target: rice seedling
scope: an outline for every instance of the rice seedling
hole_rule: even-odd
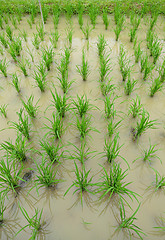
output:
[[[91,22],[92,26],[93,24],[93,30],[95,28],[97,16],[98,14],[98,9],[96,4],[92,3],[91,2],[89,9],[89,15]]]
[[[0,108],[0,114],[4,116],[6,119],[7,117],[7,113],[6,108],[7,110],[7,105],[5,104],[3,105],[1,105]]]
[[[87,24],[84,28],[82,26],[82,31],[86,40],[88,41],[89,40],[89,36],[92,30],[92,29],[88,23]]]
[[[30,47],[27,47],[27,51],[26,51],[29,55],[31,57],[31,61],[34,63],[34,57],[32,51],[28,48]]]
[[[6,209],[5,202],[6,193],[5,192],[3,193],[4,192],[0,192],[0,226],[3,224],[4,220],[4,213]]]
[[[101,91],[103,95],[103,96],[107,96],[109,93],[113,93],[114,89],[116,88],[114,83],[113,85],[111,82],[112,79],[108,80],[110,81],[104,81],[100,83]]]
[[[130,63],[130,60],[127,59],[126,53],[123,46],[121,44],[120,46],[119,59],[119,63],[120,69],[123,79],[123,81],[126,81],[126,79],[130,73],[131,71],[131,67],[129,63]]]
[[[75,166],[75,170],[74,172],[76,176],[76,180],[74,180],[72,185],[70,186],[64,194],[64,197],[67,194],[72,187],[76,187],[76,189],[73,193],[73,195],[77,192],[79,192],[81,201],[81,205],[83,208],[83,193],[86,192],[90,193],[91,194],[95,194],[91,188],[97,184],[92,183],[93,176],[89,178],[89,175],[91,170],[86,171],[84,163],[82,169],[83,170],[79,170],[77,165],[74,161]]]
[[[20,162],[25,162],[27,159],[26,152],[28,151],[27,149],[26,138],[22,138],[22,134],[17,133],[17,137],[15,141],[15,144],[12,143],[12,141],[5,141],[2,143],[1,144],[2,149],[6,151],[7,155],[11,157],[11,158],[15,160],[15,159],[19,161]]]
[[[37,113],[37,109],[38,109],[37,103],[34,105],[33,103],[34,97],[32,94],[27,101],[27,104],[22,98],[21,101],[22,103],[27,112],[31,118],[35,118]]]
[[[152,182],[152,183],[148,188],[154,187],[155,191],[157,191],[163,189],[165,186],[165,177],[163,176],[161,176],[161,175],[156,169],[152,168],[155,173],[155,181]]]
[[[140,42],[137,47],[135,45],[134,49],[135,61],[135,63],[138,63],[142,54],[142,51],[140,47]]]
[[[53,18],[54,28],[57,29],[59,22],[60,10],[59,6],[55,5],[57,6],[53,9]]]
[[[6,48],[8,48],[8,39],[7,41],[3,32],[1,35],[0,33],[0,41],[2,45]]]
[[[13,39],[13,31],[9,25],[7,25],[6,28],[6,34],[10,41],[14,40]]]
[[[137,80],[132,79],[132,81],[129,73],[128,75],[128,79],[124,86],[124,90],[126,95],[130,95],[134,89],[135,85],[137,84]]]
[[[162,216],[158,218],[157,217],[156,221],[158,225],[157,227],[152,227],[156,229],[157,229],[157,233],[160,234],[164,235],[165,229],[165,220]]]
[[[29,238],[35,240],[37,236],[41,232],[42,232],[43,229],[42,228],[44,224],[44,221],[41,222],[42,215],[43,211],[43,208],[40,212],[38,209],[35,209],[35,213],[31,218],[28,213],[25,209],[25,208],[22,207],[22,209],[19,205],[19,207],[23,215],[27,221],[27,224],[16,233],[15,237],[23,230],[28,227],[29,228],[30,228],[32,232],[31,233],[31,237]]]
[[[103,13],[102,16],[103,22],[105,26],[105,30],[107,30],[109,25],[109,21],[108,16],[107,9],[103,9]]]
[[[41,41],[44,41],[44,34],[45,36],[44,27],[42,23],[40,24],[38,25],[40,26],[36,26],[36,29],[39,37]]]
[[[69,104],[67,104],[68,97],[67,99],[66,95],[65,93],[63,97],[58,94],[56,89],[55,88],[55,92],[54,94],[51,90],[51,92],[53,99],[52,101],[51,99],[52,104],[51,105],[55,107],[60,117],[64,118],[66,113],[69,109]]]
[[[149,29],[147,32],[146,40],[147,42],[147,47],[148,49],[152,49],[152,47],[154,40],[154,36],[155,36],[153,31]]]
[[[153,43],[152,45],[152,49],[151,47],[150,52],[153,57],[153,63],[156,64],[157,60],[161,54],[162,50],[162,45],[160,41],[157,37],[156,35]]]
[[[31,19],[27,19],[27,23],[29,24],[30,28],[31,29],[32,29],[32,25],[33,23]]]
[[[150,19],[150,25],[149,29],[152,30],[156,23],[158,18],[158,14],[154,14],[154,17]]]
[[[7,77],[7,66],[8,64],[5,57],[3,60],[0,60],[0,70],[4,76],[5,77]]]
[[[123,121],[121,120],[115,123],[114,123],[112,119],[108,121],[107,129],[108,131],[108,136],[110,137],[114,136],[113,135],[120,126],[120,123]],[[115,138],[114,141],[115,143]],[[107,144],[106,142],[105,145]]]
[[[60,85],[62,89],[64,94],[67,94],[73,82],[72,80],[70,83],[67,77],[67,72],[65,76],[66,77],[64,77],[59,78],[58,76],[58,79],[60,83]]]
[[[125,204],[121,203],[120,210],[120,215],[121,221],[120,219],[119,225],[115,231],[115,232],[122,229],[123,230],[129,235],[130,239],[132,239],[132,234],[134,237],[134,232],[139,238],[139,239],[143,240],[143,239],[142,235],[146,235],[142,230],[141,228],[134,224],[134,221],[138,219],[135,216],[138,211],[140,207],[140,203],[139,205],[135,211],[130,217],[126,218],[126,215],[124,205]]]
[[[130,42],[133,42],[135,38],[137,30],[134,26],[133,28],[130,29]]]
[[[101,58],[104,54],[106,45],[107,45],[106,41],[104,37],[104,34],[100,34],[98,37],[97,45],[98,53],[99,57]]]
[[[141,21],[141,17],[136,14],[135,15],[133,11],[130,16],[130,20],[131,24],[133,27],[134,28],[137,30],[139,26]]]
[[[22,58],[21,60],[17,60],[17,65],[23,73],[26,78],[28,76],[27,69],[27,61]]]
[[[46,139],[42,139],[44,140],[40,141],[40,145],[44,151],[47,155],[49,159],[52,163],[56,163],[59,164],[61,163],[60,159],[61,160],[62,157],[63,159],[63,150],[60,154],[60,150],[63,148],[58,145],[60,144],[55,145],[54,143],[49,143],[51,142]]]
[[[18,27],[17,23],[18,24],[17,22],[17,17],[16,19],[13,15],[11,18],[11,22],[15,29],[19,28]]]
[[[116,26],[116,29],[115,27],[114,32],[116,37],[116,41],[118,41],[119,37],[120,34],[122,30],[122,26],[118,23]]]
[[[141,98],[137,95],[136,99],[132,99],[132,103],[129,108],[129,114],[131,114],[133,118],[135,118],[141,114],[142,110],[142,105],[140,99]]]
[[[54,55],[53,48],[52,47],[48,47],[44,49],[42,49],[42,58],[45,63],[47,70],[48,71],[50,71],[50,67],[53,62]]]
[[[23,109],[20,109],[20,112],[17,112],[17,114],[19,118],[19,123],[13,122],[11,122],[11,123],[13,127],[10,128],[13,128],[17,130],[24,135],[24,137],[28,139],[29,141],[30,137],[30,132],[31,124],[29,124],[29,120],[27,115],[24,114],[24,119],[22,115],[23,113]]]
[[[12,51],[15,51],[16,56],[20,56],[20,53],[22,49],[22,42],[20,38],[13,38],[13,40],[11,44],[9,44],[10,50],[12,49]]]
[[[72,19],[71,18],[73,15],[73,8],[72,4],[68,2],[66,6],[65,7],[66,13],[66,17],[68,21]]]
[[[155,66],[151,63],[150,62],[146,62],[146,64],[144,66],[144,71],[143,80],[145,81],[147,79],[148,75],[150,75]]]
[[[69,46],[70,50],[72,46],[73,30],[73,27],[72,29],[71,25],[67,31],[67,38]]]
[[[78,9],[78,21],[80,28],[81,30],[83,26],[83,15],[84,9],[83,5],[79,2]]]
[[[31,23],[34,24],[35,22],[35,18],[37,15],[36,7],[34,3],[31,3],[30,10],[30,15]]]
[[[165,60],[164,60],[160,68],[158,69],[159,75],[160,78],[162,83],[165,81]]]
[[[27,32],[23,29],[23,31],[20,30],[20,34],[23,38],[26,43],[27,41],[27,36],[28,36]]]
[[[154,96],[156,92],[161,91],[163,87],[162,81],[161,81],[160,77],[158,77],[152,81],[152,85],[150,87],[150,96],[153,97]]]
[[[48,6],[46,4],[42,4],[42,12],[44,23],[45,24],[46,24],[48,16],[49,10]]]
[[[105,79],[106,78],[107,78],[112,70],[111,65],[110,58],[110,54],[106,55],[102,55],[100,58],[100,65],[99,70],[100,76],[100,80],[102,83]]]
[[[20,91],[20,86],[18,77],[16,73],[15,72],[12,76],[12,83],[11,83],[15,88],[18,94],[19,92],[20,94],[21,89]]]
[[[103,171],[101,178],[102,181],[97,184],[98,188],[97,187],[96,193],[100,193],[100,199],[101,201],[104,197],[105,198],[108,200],[109,200],[115,195],[117,195],[119,198],[119,204],[124,204],[124,202],[131,208],[129,204],[123,195],[125,195],[131,199],[133,202],[133,198],[137,200],[138,201],[137,197],[135,196],[139,196],[138,194],[126,188],[132,183],[130,182],[125,183],[124,180],[128,174],[127,172],[128,170],[127,168],[123,173],[119,163],[117,164],[113,162],[111,166],[110,167],[109,174],[107,171],[103,166],[101,166]]]
[[[55,172],[53,168],[52,169],[53,162],[47,162],[47,161],[43,155],[42,157],[42,161],[39,165],[35,160],[35,162],[38,172],[36,175],[35,185],[36,185],[37,192],[42,187],[51,188],[55,188],[56,186],[61,180],[57,179],[57,169]]]
[[[140,116],[139,121],[136,122],[136,126],[134,130],[134,134],[133,139],[134,141],[139,138],[142,134],[142,133],[146,132],[147,129],[155,129],[156,121],[157,120],[150,120],[149,117],[149,113],[147,112],[143,109],[142,113],[141,114],[141,118]]]
[[[117,1],[114,7],[114,19],[116,24],[117,24],[120,18],[122,13],[121,12],[121,8],[120,10],[119,4]]]
[[[116,111],[114,105],[115,97],[112,101],[111,98],[112,93],[110,96],[105,96],[105,99],[103,100],[104,102],[104,106],[105,116],[107,119],[112,118],[114,118],[115,114],[116,116]]]
[[[84,114],[80,120],[79,119],[77,116],[77,122],[76,126],[77,124],[77,129],[79,130],[80,136],[82,140],[85,140],[86,137],[91,130],[95,130],[90,127],[91,121],[90,122],[91,118],[92,117],[86,117]]]
[[[51,120],[47,118],[46,119],[50,122],[51,126],[49,127],[48,125],[44,124],[45,125],[44,129],[45,127],[48,131],[46,135],[52,136],[55,139],[60,139],[64,131],[63,127],[63,123],[62,118],[58,115],[60,114],[56,114],[56,116],[54,113],[52,114],[53,120]]]
[[[92,103],[91,105],[89,102],[89,100],[88,100],[86,95],[82,95],[80,98],[77,94],[77,101],[73,100],[72,101],[74,105],[73,109],[76,110],[76,111],[81,118],[90,110],[93,109]]]
[[[49,38],[51,43],[55,49],[56,47],[57,49],[57,44],[60,36],[58,32],[58,30],[54,30],[56,31],[50,35],[52,36]]]
[[[86,59],[85,52],[83,48],[82,53],[82,65],[78,66],[77,64],[76,67],[78,72],[82,77],[83,81],[86,81],[89,74],[89,64],[87,60]]]
[[[2,187],[1,193],[10,191],[11,190],[16,194],[17,194],[20,188],[19,184],[19,180],[22,180],[21,177],[23,169],[23,165],[22,164],[20,168],[18,168],[18,164],[14,161],[11,161],[10,163],[9,158],[7,154],[5,161],[3,157],[0,162],[0,183],[1,189]]]
[[[145,67],[147,66],[149,61],[148,58],[147,53],[145,56],[141,56],[140,62],[141,68],[141,73],[144,72]]]
[[[34,71],[34,73],[33,77],[35,80],[37,85],[41,91],[41,92],[45,92],[45,90],[47,83],[46,79],[47,73],[46,72],[42,75],[43,74],[39,71]]]

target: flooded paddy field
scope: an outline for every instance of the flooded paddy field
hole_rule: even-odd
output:
[[[159,15],[157,20],[151,28],[151,16],[145,16],[141,19],[136,16],[129,18],[125,17],[122,27],[116,42],[118,28],[115,22],[114,15],[108,15],[109,26],[106,31],[101,15],[97,17],[94,29],[88,16],[83,16],[83,25],[81,29],[76,15],[69,19],[64,16],[60,16],[58,25],[54,24],[53,17],[49,16],[44,28],[38,15],[35,19],[35,23],[31,24],[29,16],[22,17],[21,23],[14,24],[13,18],[8,20],[0,31],[1,68],[0,75],[0,103],[1,107],[0,126],[1,161],[0,166],[1,173],[0,182],[2,191],[1,196],[1,206],[5,205],[0,231],[1,239],[36,239],[62,240],[141,239],[164,239],[165,227],[164,217],[165,183],[165,97],[164,93],[165,69],[165,25],[164,16]],[[4,167],[9,166],[11,174],[15,180],[15,185],[9,184]],[[136,228],[139,232],[130,229],[126,222],[131,215],[135,225],[141,229]],[[130,30],[133,29],[138,19],[140,19],[132,42],[130,42]],[[139,58],[136,62],[135,53],[139,48]],[[22,148],[25,158],[19,156]],[[6,66],[6,75],[4,69],[2,65]],[[6,40],[7,48],[2,38]]]

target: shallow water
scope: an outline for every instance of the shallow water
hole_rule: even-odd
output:
[[[129,19],[126,19],[125,29],[121,32],[118,43],[115,40],[113,15],[109,15],[110,23],[107,32],[104,28],[101,17],[97,18],[96,28],[91,31],[89,42],[89,50],[86,49],[87,44],[82,32],[79,27],[77,17],[72,17],[73,35],[71,58],[69,66],[69,80],[74,81],[68,93],[69,103],[78,96],[86,94],[91,103],[99,109],[90,110],[91,118],[91,126],[100,132],[90,131],[90,136],[87,137],[87,146],[90,151],[97,151],[85,162],[86,170],[91,169],[90,176],[94,175],[93,182],[99,182],[101,174],[101,165],[108,169],[109,167],[103,154],[104,148],[104,141],[107,136],[107,122],[104,116],[104,98],[100,90],[99,79],[99,60],[97,52],[97,42],[99,34],[104,34],[107,43],[106,52],[110,52],[112,67],[111,78],[116,87],[114,94],[120,97],[115,100],[115,108],[118,114],[115,118],[116,122],[123,119],[117,131],[120,137],[119,141],[122,146],[119,153],[129,164],[128,174],[125,180],[132,183],[127,187],[142,196],[138,198],[141,205],[136,215],[137,219],[136,223],[147,235],[142,238],[153,240],[164,239],[164,235],[158,234],[153,227],[158,226],[156,221],[160,216],[164,216],[164,189],[154,192],[153,188],[146,190],[155,180],[155,174],[148,164],[143,162],[140,158],[145,150],[151,145],[157,144],[157,156],[161,159],[162,165],[158,158],[153,158],[151,166],[164,176],[165,170],[164,158],[165,154],[165,119],[165,103],[164,90],[155,94],[154,98],[149,97],[149,89],[151,82],[151,77],[144,83],[140,69],[140,64],[134,64],[133,43],[129,43],[129,32],[130,26]],[[12,239],[12,229],[14,233],[27,224],[18,206],[23,206],[31,217],[34,213],[34,208],[43,209],[44,231],[39,235],[39,239],[79,240],[88,239],[92,240],[109,239],[128,239],[128,234],[123,231],[115,232],[120,221],[119,217],[120,212],[116,205],[117,199],[115,198],[110,201],[102,201],[98,204],[98,195],[84,195],[83,210],[77,194],[73,194],[74,189],[70,190],[67,195],[63,197],[65,192],[75,179],[73,159],[62,159],[62,164],[57,167],[59,179],[64,180],[57,185],[57,189],[48,189],[41,188],[38,195],[34,187],[27,197],[27,193],[34,184],[33,181],[22,190],[16,199],[11,193],[7,201],[6,226],[1,228],[1,239]],[[47,76],[47,90],[42,94],[33,79],[33,71],[41,59],[41,46],[51,46],[49,39],[53,26],[52,16],[49,18],[45,28],[45,40],[40,45],[40,49],[36,51],[32,43],[33,33],[37,32],[34,24],[31,30],[27,22],[28,16],[22,19],[19,29],[28,32],[28,42],[22,41],[23,48],[21,55],[32,63],[28,71],[28,77],[24,77],[8,53],[4,48],[4,54],[0,59],[6,57],[8,62],[8,78],[0,76],[1,87],[0,92],[1,105],[7,104],[7,119],[0,117],[1,134],[0,143],[10,139],[14,143],[16,136],[16,130],[9,128],[12,122],[18,122],[17,113],[22,106],[21,97],[25,100],[32,94],[39,107],[37,117],[32,121],[31,145],[36,150],[40,150],[39,142],[47,132],[44,128],[44,124],[51,126],[47,118],[52,119],[52,113],[54,109],[46,109],[51,104],[52,96],[50,91],[53,82],[59,93],[63,94],[60,88],[58,79],[57,66],[64,48],[67,43],[66,36],[67,23],[65,17],[61,17],[58,27],[60,36],[57,49],[54,49],[55,55],[51,69]],[[136,98],[136,94],[138,94],[145,109],[149,112],[151,120],[157,119],[159,124],[157,129],[147,130],[136,143],[132,141],[131,127],[135,126],[136,121],[128,113],[132,98]],[[125,96],[123,83],[118,64],[119,47],[120,43],[124,45],[133,66],[131,77],[138,80],[135,91],[129,96]],[[65,131],[62,137],[62,143],[66,157],[75,149],[72,145],[68,146],[68,142],[80,147],[79,133],[74,125],[76,118],[72,111],[68,111],[64,120]],[[76,70],[76,65],[81,65],[81,55],[84,47],[90,67],[90,73],[86,82],[83,82],[81,77]],[[162,64],[165,48],[164,17],[160,16],[154,29],[163,45],[163,51],[157,62],[157,68]],[[149,17],[145,17],[141,22],[137,33],[138,41],[142,41],[142,49],[146,52],[146,32],[148,28],[148,21]],[[28,153],[29,160],[25,165],[25,171],[29,168],[36,168],[33,159],[40,165],[42,157],[34,153]],[[21,93],[19,97],[11,83],[11,76],[16,71],[20,79]],[[126,205],[125,210],[128,218],[139,205],[134,198],[133,203],[127,196],[125,198],[131,206],[133,211]],[[30,229],[19,233],[14,239],[30,239]],[[128,166],[122,158],[117,157],[116,162],[120,163],[124,172]],[[27,47],[33,51],[34,62],[33,64],[27,51]],[[88,17],[84,16],[84,25],[89,21]],[[14,35],[19,36],[19,30],[14,30]],[[153,70],[153,78],[157,76],[157,72]],[[9,219],[16,220],[10,224]],[[39,17],[35,21],[38,26]],[[81,163],[77,162],[79,168]],[[132,238],[137,235],[133,233]],[[34,173],[33,180],[36,178]],[[3,156],[3,150],[0,155]]]

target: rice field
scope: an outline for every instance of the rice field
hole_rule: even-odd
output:
[[[164,239],[165,233],[164,207],[165,167],[164,159],[165,153],[165,98],[164,94],[165,70],[165,25],[164,16],[157,13],[150,15],[142,15],[131,12],[129,16],[124,15],[117,4],[112,15],[105,10],[100,16],[94,7],[90,9],[89,14],[84,14],[83,8],[79,8],[77,16],[68,7],[66,14],[62,14],[57,6],[51,16],[43,7],[43,19],[33,11],[31,15],[11,14],[4,13],[0,18],[0,144],[1,151],[0,170],[0,233],[1,239],[52,239],[65,240],[88,239],[92,240],[111,239],[148,239],[152,240]]]

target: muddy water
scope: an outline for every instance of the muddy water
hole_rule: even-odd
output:
[[[110,24],[107,32],[104,28],[101,17],[98,17],[96,27],[90,34],[89,47],[87,51],[87,43],[78,24],[77,17],[72,17],[73,35],[71,58],[69,66],[69,80],[74,81],[68,93],[69,103],[78,96],[86,94],[91,103],[99,109],[90,109],[91,121],[91,126],[100,132],[91,131],[87,139],[87,147],[91,153],[85,164],[86,169],[91,169],[90,176],[94,175],[93,182],[99,182],[101,174],[101,165],[108,169],[109,167],[103,154],[105,137],[107,139],[107,122],[104,116],[104,98],[101,93],[99,82],[99,60],[97,52],[97,40],[99,34],[104,34],[107,43],[106,50],[107,54],[111,52],[112,71],[110,75],[112,82],[116,87],[114,94],[120,97],[115,100],[115,108],[117,112],[116,122],[122,119],[122,123],[118,130],[120,138],[120,154],[129,164],[128,174],[125,180],[131,183],[129,188],[139,194],[140,209],[136,215],[137,219],[135,223],[147,234],[143,239],[164,239],[164,235],[158,234],[154,229],[157,225],[158,218],[164,214],[164,189],[154,192],[153,188],[147,189],[155,180],[155,174],[148,164],[143,162],[140,158],[151,144],[157,144],[157,158],[152,159],[151,167],[155,168],[163,177],[165,172],[164,158],[165,154],[165,111],[165,104],[164,91],[155,94],[153,98],[149,98],[149,89],[151,82],[151,77],[144,83],[140,69],[140,64],[134,64],[133,44],[129,42],[129,32],[130,26],[129,19],[126,19],[125,29],[121,32],[118,43],[115,39],[115,35],[113,30],[114,24],[113,16],[109,16]],[[80,143],[79,133],[74,125],[76,118],[72,111],[68,111],[64,120],[65,131],[62,138],[62,144],[66,158],[61,160],[62,164],[57,167],[58,173],[58,178],[62,180],[55,189],[48,189],[41,188],[38,195],[34,187],[27,196],[27,192],[34,186],[33,181],[26,185],[17,198],[10,194],[7,203],[8,208],[5,216],[6,220],[4,225],[1,229],[1,239],[12,239],[16,232],[27,223],[19,208],[19,204],[24,207],[31,217],[35,213],[34,208],[43,209],[43,229],[40,233],[39,239],[79,240],[88,239],[92,240],[109,239],[129,239],[127,231],[115,231],[120,222],[119,210],[116,203],[117,199],[106,201],[98,202],[98,196],[89,194],[84,195],[82,208],[77,194],[73,194],[74,189],[70,190],[67,195],[63,197],[65,192],[75,178],[73,160],[68,159],[69,152],[73,152],[74,148],[69,142],[79,147]],[[1,80],[0,98],[1,104],[7,104],[7,120],[0,116],[0,124],[1,128],[0,143],[10,139],[13,143],[16,138],[16,131],[10,128],[11,121],[18,122],[18,117],[16,113],[22,107],[21,98],[26,99],[33,93],[35,104],[38,100],[38,111],[37,118],[31,122],[32,131],[30,145],[35,150],[40,150],[39,142],[47,132],[43,124],[50,126],[50,122],[46,118],[52,119],[53,109],[46,109],[51,103],[52,97],[50,91],[53,82],[58,92],[62,94],[57,77],[57,64],[60,60],[64,48],[67,43],[66,35],[67,23],[65,17],[61,17],[58,28],[60,36],[57,49],[54,49],[55,58],[47,77],[47,90],[41,94],[32,76],[36,66],[41,60],[41,47],[52,45],[49,40],[50,34],[53,30],[53,22],[51,16],[45,26],[45,40],[40,45],[40,49],[36,51],[32,44],[33,34],[37,32],[34,24],[31,30],[27,22],[28,17],[24,17],[19,26],[20,30],[25,30],[28,34],[27,43],[22,39],[23,50],[20,55],[29,60],[31,64],[28,69],[28,77],[24,77],[7,52],[4,48],[4,54],[0,59],[6,57],[8,64],[8,78],[0,76]],[[157,129],[147,130],[136,143],[132,141],[131,129],[136,123],[128,113],[132,98],[136,98],[137,93],[140,97],[144,108],[149,112],[151,120],[157,119],[159,124]],[[120,43],[124,45],[133,66],[131,77],[138,80],[135,91],[129,96],[125,96],[124,87],[119,69],[118,60]],[[76,65],[81,65],[81,55],[84,47],[90,67],[90,73],[86,82],[83,82],[81,77],[76,70]],[[137,33],[138,41],[142,41],[141,45],[144,52],[147,51],[145,41],[149,17],[145,17],[141,22]],[[156,31],[165,51],[164,18],[160,16],[154,30]],[[33,159],[40,165],[41,157],[35,153],[29,152],[24,172],[29,168],[36,168]],[[20,79],[21,93],[19,96],[11,83],[11,76],[16,71]],[[30,229],[18,234],[14,239],[30,239]],[[122,158],[118,157],[115,161],[119,163],[123,170],[127,170],[127,165]],[[132,201],[126,197],[134,212],[138,206],[136,200]],[[27,52],[27,48],[31,49],[34,57],[34,64]],[[132,210],[125,206],[127,217],[133,214]],[[157,63],[157,68],[161,65],[163,58],[163,51]],[[14,35],[19,36],[19,31],[14,29]],[[84,16],[84,25],[90,20]],[[153,78],[157,76],[157,72],[153,70]],[[132,233],[133,240],[136,234]],[[40,23],[38,17],[36,24]],[[81,167],[80,163],[77,161],[78,166]],[[32,178],[35,179],[35,171]],[[4,152],[0,152],[3,157]]]

